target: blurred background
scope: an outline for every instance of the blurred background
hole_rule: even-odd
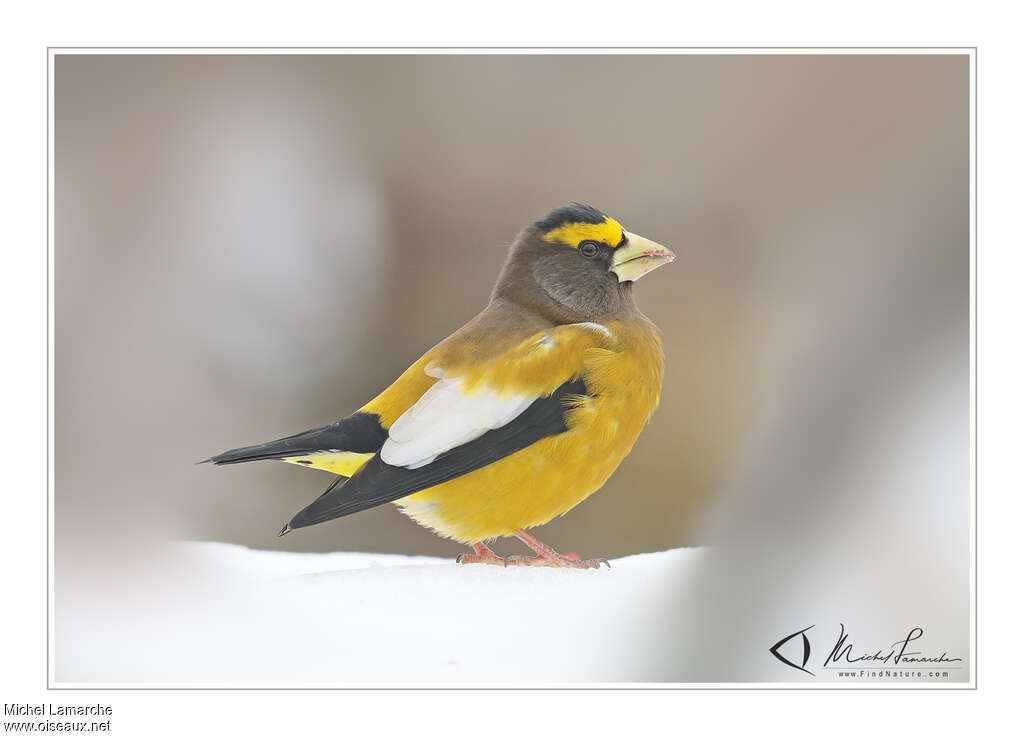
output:
[[[533,55],[269,56],[57,55],[55,67],[55,559],[58,606],[81,572],[159,539],[217,540],[276,550],[348,550],[456,556],[463,548],[407,521],[391,504],[277,539],[276,530],[331,482],[327,474],[272,462],[220,468],[193,464],[215,453],[322,425],[353,411],[484,306],[508,245],[523,226],[571,200],[589,203],[678,253],[677,261],[637,284],[638,304],[663,332],[667,366],[661,405],[633,451],[602,491],[537,533],[556,548],[609,557],[715,542],[730,552],[708,568],[702,627],[749,610],[751,595],[768,602],[799,584],[855,574],[878,603],[912,577],[919,587],[911,604],[943,609],[949,636],[966,647],[969,523],[969,67],[966,55]],[[708,658],[681,645],[678,656],[638,675],[669,680],[709,678]],[[735,620],[760,649],[807,622],[769,619],[766,629]],[[715,678],[739,678],[724,657]],[[499,541],[499,553],[523,552],[515,542]],[[721,587],[748,576],[754,586]]]

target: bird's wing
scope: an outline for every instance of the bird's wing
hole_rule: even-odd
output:
[[[393,501],[476,470],[524,448],[545,437],[568,430],[568,412],[594,390],[587,386],[584,375],[587,362],[614,352],[615,339],[607,329],[591,322],[556,327],[536,334],[505,353],[486,361],[464,361],[455,353],[439,350],[426,355],[423,370],[438,379],[413,405],[395,419],[380,450],[344,485],[333,488],[297,515],[283,531],[318,523]]]
[[[426,391],[420,399],[391,425],[387,439],[380,450],[381,460],[389,465],[415,469],[429,464],[446,451],[474,440],[489,431],[504,427],[520,416],[538,397],[523,393],[501,394],[487,387],[468,394],[464,389],[464,380],[458,377],[448,378],[440,370],[435,369],[438,381]]]

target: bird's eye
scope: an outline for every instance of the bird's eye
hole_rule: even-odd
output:
[[[579,244],[578,249],[582,256],[588,258],[592,258],[598,254],[599,250],[599,245],[596,241],[586,240]]]

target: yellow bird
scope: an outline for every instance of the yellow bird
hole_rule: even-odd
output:
[[[669,249],[625,230],[618,222],[590,206],[575,204],[557,209],[526,228],[515,238],[486,308],[410,366],[395,382],[355,413],[332,424],[264,444],[227,451],[208,460],[220,465],[273,458],[338,474],[328,490],[292,518],[279,535],[393,501],[408,516],[442,536],[471,545],[475,552],[458,557],[460,563],[598,568],[603,559],[581,560],[573,554],[561,555],[526,531],[567,512],[602,486],[631,449],[659,401],[664,359],[657,328],[634,304],[633,282],[675,257]],[[535,556],[498,557],[484,542],[513,534],[534,550]]]

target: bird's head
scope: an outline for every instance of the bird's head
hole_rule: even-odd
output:
[[[539,309],[558,321],[574,321],[610,315],[633,307],[631,284],[658,267],[674,260],[675,256],[669,249],[626,230],[615,220],[590,206],[575,203],[555,210],[522,231],[514,243],[494,291],[494,296],[510,299]]]

